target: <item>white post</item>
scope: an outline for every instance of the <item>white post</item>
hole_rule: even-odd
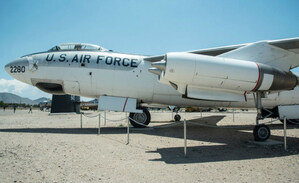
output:
[[[101,119],[101,115],[99,113],[99,122],[98,131],[98,135],[100,135],[100,127]]]
[[[130,144],[129,143],[129,130],[130,132],[129,125],[129,119],[127,114],[126,112],[127,122],[127,144],[126,145]]]
[[[202,108],[201,110],[201,119],[202,117]]]
[[[287,134],[286,129],[286,117],[284,117],[284,150],[287,151],[287,141],[286,134],[287,136],[286,132]]]
[[[187,134],[186,129],[186,119],[184,119],[184,154],[186,158],[187,154],[187,142],[186,135],[187,135],[186,132]]]
[[[233,109],[233,122],[235,122],[235,109]]]
[[[104,111],[104,124],[106,127],[106,111]]]
[[[82,111],[80,114],[80,126],[82,130]]]
[[[172,116],[171,120],[174,120],[173,113],[173,109],[172,111]]]

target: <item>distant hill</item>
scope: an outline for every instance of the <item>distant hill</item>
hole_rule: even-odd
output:
[[[44,97],[34,100],[32,100],[28,98],[21,97],[17,95],[10,93],[2,92],[4,93],[0,93],[0,101],[3,101],[5,103],[23,103],[31,105],[38,104],[43,101],[48,99]]]
[[[43,98],[40,98],[32,101],[35,102],[37,104],[41,102],[43,102],[49,100],[49,99],[45,97],[41,97]]]
[[[94,99],[87,102],[89,102],[96,103],[97,105],[98,101],[97,99]]]

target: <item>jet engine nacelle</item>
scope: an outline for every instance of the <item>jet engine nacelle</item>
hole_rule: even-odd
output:
[[[297,84],[297,77],[290,72],[286,72],[270,66],[256,62],[241,60],[209,56],[187,53],[169,53],[165,55],[164,60],[152,64],[155,70],[153,73],[159,74],[161,82],[169,81],[174,87],[181,86],[191,86],[209,88],[222,89],[232,91],[240,91],[244,92],[257,91],[264,91],[287,90],[293,89]],[[161,70],[158,73],[157,70]]]

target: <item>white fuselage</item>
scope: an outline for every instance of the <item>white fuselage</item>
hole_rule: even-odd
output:
[[[224,102],[188,99],[182,97],[182,94],[177,91],[170,85],[161,84],[158,80],[158,76],[147,71],[151,67],[151,63],[143,60],[144,56],[124,54],[111,52],[91,51],[59,51],[55,52],[45,52],[23,57],[5,66],[8,73],[18,80],[35,86],[38,82],[51,83],[57,83],[62,85],[63,92],[67,94],[75,95],[94,98],[105,95],[110,96],[137,98],[139,103],[155,104],[172,105],[180,107],[190,106],[215,107],[255,108],[255,106],[252,94],[247,94],[247,102]],[[279,105],[286,105],[299,104],[299,88],[297,87],[293,90],[289,91],[277,92],[270,94],[265,98],[262,101],[264,107],[273,107]],[[31,68],[34,63],[39,67]],[[21,67],[25,67],[23,71]]]

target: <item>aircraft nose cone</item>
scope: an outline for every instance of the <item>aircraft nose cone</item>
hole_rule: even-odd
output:
[[[24,58],[19,58],[5,65],[5,68],[6,72],[12,76],[13,76],[13,74],[25,72],[25,68],[28,68],[29,64],[28,60],[25,56]]]
[[[6,72],[9,73],[9,69],[10,65],[8,64],[6,64],[5,67],[4,67]]]

